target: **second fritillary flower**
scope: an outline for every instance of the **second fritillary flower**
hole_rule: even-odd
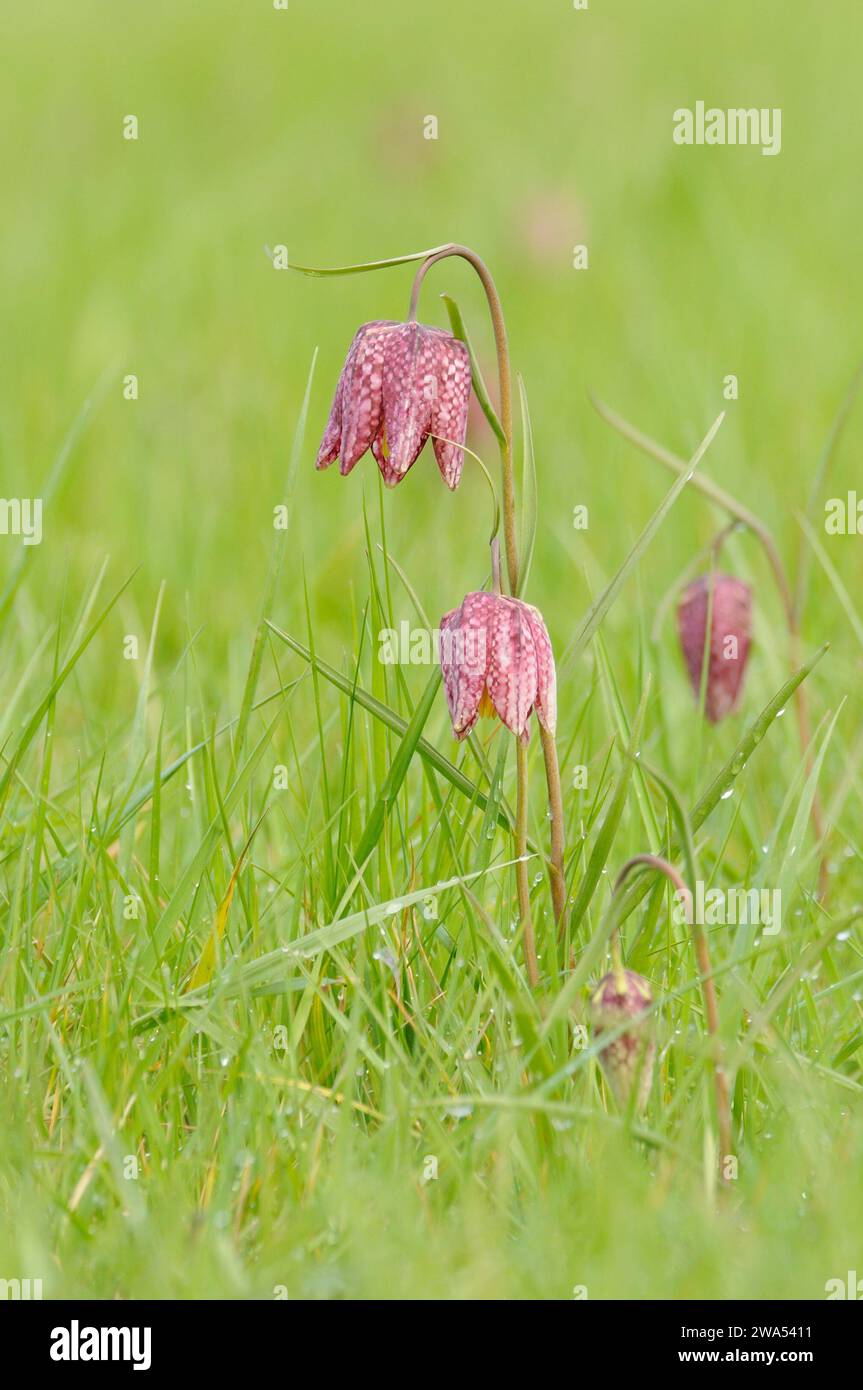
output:
[[[446,696],[455,737],[462,740],[473,728],[480,714],[496,716],[526,744],[530,736],[529,717],[534,711],[541,725],[553,735],[556,722],[556,675],[550,639],[540,610],[518,599],[481,591],[467,594],[461,605],[441,618],[441,664]]]

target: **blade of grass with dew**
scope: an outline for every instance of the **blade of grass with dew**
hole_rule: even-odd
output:
[[[610,699],[611,711],[620,741],[622,747],[626,748],[630,742],[631,730],[626,714],[625,705],[608,653],[601,629],[596,632],[597,651],[599,658],[599,666],[605,678],[605,683]],[[634,786],[640,814],[648,842],[652,843],[657,842],[660,836],[660,828],[647,789],[646,782],[640,763],[636,762],[634,773]]]
[[[312,654],[288,634],[271,622],[269,626],[275,634],[311,665],[315,664],[325,678],[344,694],[351,695],[361,705],[396,733],[405,734],[407,721],[359,688],[352,692],[350,682],[337,671]],[[470,800],[474,800],[483,811],[487,804],[487,798],[472,781],[425,740],[421,739],[416,750],[444,777]],[[513,826],[502,810],[498,815],[498,823],[510,832]]]
[[[382,833],[390,810],[396,799],[418,745],[423,730],[426,724],[442,679],[440,669],[435,669],[431,676],[410,720],[392,762],[379,796],[374,805],[356,850],[355,858],[358,865],[364,864],[376,846]]]
[[[780,712],[784,710],[793,693],[819,662],[829,648],[829,644],[824,644],[780,689],[751,724],[733,752],[691,810],[689,820],[693,832],[697,832],[731,788]],[[633,911],[649,889],[649,885],[637,883],[625,890],[626,909],[621,921]],[[669,855],[673,860],[680,852],[680,845],[676,843],[669,848]]]
[[[187,987],[188,992],[205,985],[212,976],[216,963],[217,953],[223,937],[232,900],[242,868],[258,829],[266,816],[266,809],[258,819],[247,838],[235,863],[226,891],[215,916],[212,931],[207,940]]]
[[[388,919],[396,912],[437,897],[452,889],[457,889],[489,874],[497,873],[511,867],[514,860],[491,867],[482,873],[473,872],[419,888],[399,897],[396,902],[384,902],[335,920],[251,961],[242,963],[230,962],[207,985],[184,994],[175,1000],[173,1008],[181,1009],[206,1003],[210,993],[216,993],[222,998],[232,997],[250,988],[279,979],[291,962],[310,960]]]
[[[140,949],[142,968],[151,968],[159,962],[169,935],[179,920],[183,908],[203,874],[222,837],[223,831],[222,812],[217,812],[212,818],[202,841],[184,870],[163,912],[146,944]],[[258,742],[236,775],[224,798],[224,811],[231,814],[249,787],[253,775],[271,741],[275,729],[281,717],[281,710],[266,728]]]
[[[13,778],[22,759],[56,696],[116,604],[133,580],[138,571],[134,571],[119,589],[87,631],[62,668],[53,680],[48,690],[25,725],[17,744],[0,778],[0,814],[2,814]]]
[[[613,604],[631,570],[647,548],[680,494],[693,477],[698,466],[705,455],[723,422],[726,413],[721,412],[696,450],[686,468],[680,475],[647,524],[612,580],[591,608],[563,654],[562,665],[569,665],[580,655]]]
[[[579,887],[569,918],[569,931],[573,937],[588,909],[612,849],[625,805],[627,792],[639,745],[652,680],[648,676],[632,727],[632,734],[618,773],[613,793]]]

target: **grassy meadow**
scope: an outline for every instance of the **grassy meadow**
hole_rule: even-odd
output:
[[[853,391],[861,338],[859,6],[590,0],[441,0],[434,4],[300,0],[131,5],[8,1],[0,14],[4,319],[0,360],[0,498],[43,500],[40,544],[0,532],[0,1279],[41,1279],[46,1298],[822,1299],[827,1281],[863,1267],[863,732],[863,537],[825,529],[825,505],[858,486],[863,410]],[[523,966],[509,817],[515,802],[514,742],[497,722],[481,720],[469,745],[456,742],[438,690],[402,781],[392,774],[433,667],[378,660],[383,628],[427,629],[489,579],[490,492],[472,459],[455,494],[442,484],[429,446],[398,489],[385,490],[370,455],[345,479],[313,465],[346,349],[360,323],[406,317],[414,266],[328,279],[277,269],[265,248],[318,268],[393,257],[452,241],[473,246],[494,272],[530,408],[537,494],[534,550],[524,597],[543,611],[556,653],[570,926],[558,951],[546,865],[549,831],[539,733],[530,740],[530,880],[541,984],[531,992]],[[721,1183],[711,1055],[694,946],[663,880],[650,880],[621,927],[625,962],[653,982],[657,1072],[643,1117],[619,1108],[578,1028],[590,987],[608,967],[607,924],[613,879],[632,854],[674,851],[687,836],[705,884],[781,891],[781,931],[714,924],[708,932],[733,1112],[736,1174]],[[754,588],[755,638],[740,709],[715,727],[700,718],[676,641],[673,599],[682,580],[710,569],[710,547],[731,516],[712,483],[770,530],[801,632],[792,643],[776,571],[751,525],[726,538],[721,565]],[[697,103],[782,109],[782,150],[674,144],[672,113]],[[445,328],[444,293],[457,300],[493,395],[495,350],[480,285],[467,264],[449,259],[428,272],[419,318]],[[691,481],[643,536],[676,479],[655,451],[688,461],[723,410],[724,419]],[[803,760],[788,678],[803,665],[813,742]],[[498,478],[496,439],[477,407],[467,442]]]

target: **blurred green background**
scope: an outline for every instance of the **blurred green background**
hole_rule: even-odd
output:
[[[0,239],[5,304],[0,354],[0,496],[37,496],[86,401],[93,402],[1,633],[9,726],[50,680],[52,628],[62,610],[66,631],[107,555],[105,597],[140,568],[58,702],[52,791],[71,858],[104,751],[109,751],[103,801],[135,779],[133,719],[144,664],[122,661],[123,635],[147,636],[163,580],[146,774],[173,674],[165,759],[237,713],[310,359],[320,349],[275,619],[303,638],[305,574],[318,649],[337,667],[350,657],[368,584],[362,506],[378,521],[378,473],[368,456],[346,480],[312,467],[345,349],[360,322],[406,316],[412,268],[323,281],[273,269],[263,248],[284,244],[295,262],[323,266],[388,257],[454,240],[474,246],[495,273],[531,407],[539,476],[539,531],[527,597],[542,608],[559,654],[672,481],[597,416],[589,390],[678,454],[690,455],[722,407],[728,415],[703,469],[769,522],[793,571],[813,472],[861,356],[860,5],[614,0],[575,12],[569,0],[289,1],[112,3],[4,0],[0,9]],[[217,1020],[241,1056],[252,1047],[257,1090],[234,1067],[166,1030],[144,1058],[125,1039],[154,982],[121,983],[62,1019],[68,1048],[92,1059],[114,1117],[137,1090],[133,1142],[151,1146],[150,1224],[131,1246],[122,1183],[106,1197],[99,1181],[67,1220],[101,1134],[91,1094],[59,1079],[43,1017],[19,1027],[27,1081],[9,1084],[5,1248],[39,1257],[66,1291],[250,1294],[290,1277],[301,1292],[465,1295],[562,1294],[584,1277],[593,1296],[814,1295],[858,1257],[861,1132],[844,1126],[859,1093],[859,948],[852,942],[806,1018],[787,1019],[790,1044],[816,1059],[837,1056],[832,1009],[843,1010],[839,1080],[814,1061],[805,1094],[782,1041],[769,1082],[741,1072],[738,1111],[750,1146],[745,1211],[713,1227],[702,1211],[701,1061],[679,1058],[699,1030],[688,995],[664,1063],[670,1150],[647,1169],[610,1125],[543,1127],[525,1111],[448,1130],[457,1157],[433,1197],[393,1178],[426,1151],[405,1099],[415,1080],[388,1059],[355,1089],[394,1119],[371,1138],[339,1129],[339,1163],[320,1167],[317,1139],[298,1134],[265,1070],[273,1060],[257,1018]],[[839,913],[860,889],[860,544],[848,536],[830,540],[831,581],[814,559],[802,631],[806,651],[829,638],[833,649],[809,683],[816,723],[847,694],[822,779],[843,813],[831,847]],[[488,491],[471,461],[455,496],[442,485],[430,451],[383,504],[389,544],[434,619],[487,576]],[[646,640],[664,594],[725,520],[700,495],[684,494],[602,629],[628,713],[637,705]],[[107,930],[118,890],[99,862],[97,888],[73,889],[34,926],[21,908],[5,1007],[26,1010],[37,971],[27,943],[66,928],[83,956],[75,990],[124,966]],[[741,726],[731,721],[702,743],[668,622],[658,645],[648,753],[690,793],[733,747]],[[719,808],[712,847],[741,879],[801,764],[791,718],[773,728],[739,803]],[[756,542],[742,534],[729,544],[724,561],[756,586],[756,642],[744,708],[757,712],[788,674],[782,610]],[[696,104],[782,108],[782,152],[674,145],[672,112]],[[467,266],[449,260],[426,279],[420,317],[444,325],[443,290],[458,299],[490,377],[494,361],[483,300]],[[207,829],[206,800],[190,812],[178,777],[163,804],[165,878],[175,885]],[[212,879],[168,953],[179,980],[205,939],[239,847],[225,838]],[[356,1059],[316,1002],[296,1078],[338,1082]],[[4,907],[39,897],[42,843],[15,856],[36,815],[21,781],[22,821],[10,825]],[[250,900],[298,849],[289,832],[308,808],[292,803],[284,821],[271,816],[244,881]],[[858,481],[860,413],[852,415],[815,514]],[[568,740],[597,665],[593,653],[561,678],[562,733]],[[521,1085],[506,1018],[488,1041],[489,1086]],[[253,1152],[267,1157],[254,1221],[233,1201]],[[591,711],[584,756],[600,769],[614,726]],[[298,854],[318,863],[322,818],[309,759],[313,807]],[[0,590],[14,575],[21,543],[0,535]],[[453,748],[441,699],[426,732],[450,756]],[[428,1045],[430,1106],[450,1060]],[[638,813],[626,808],[626,850],[645,849]],[[494,441],[480,418],[469,442],[493,465]],[[306,930],[319,908],[310,889],[289,926]],[[291,707],[303,741],[315,727],[309,700]],[[286,921],[271,913],[259,948],[282,939]],[[548,1191],[524,1210],[524,1185],[550,1176]],[[357,828],[374,784],[371,773],[351,809]],[[676,956],[664,983],[677,986],[692,970]],[[691,1163],[684,1183],[675,1167],[678,1138]],[[589,507],[588,531],[572,529],[575,505]],[[573,269],[574,245],[588,245],[589,269]],[[738,376],[739,400],[722,399],[726,375]],[[136,374],[140,398],[124,400],[123,378]],[[139,118],[139,139],[123,139],[125,116]],[[438,118],[438,140],[422,138],[427,115]],[[279,757],[295,734],[278,726]],[[674,1254],[656,1270],[657,1241]],[[515,1181],[498,1164],[512,1149]],[[46,1213],[46,1188],[65,1195]],[[286,680],[303,669],[285,655]]]
[[[244,5],[6,3],[0,21],[7,76],[1,90],[5,326],[0,379],[0,462],[5,496],[34,492],[84,400],[106,376],[105,397],[79,445],[67,485],[49,512],[28,592],[52,615],[62,575],[76,586],[108,552],[114,574],[142,565],[128,601],[147,625],[160,579],[168,582],[162,632],[180,649],[187,605],[217,663],[224,661],[262,583],[273,514],[313,347],[320,347],[292,558],[306,565],[318,613],[342,633],[342,592],[362,571],[361,494],[375,495],[370,457],[346,483],[310,468],[338,370],[355,327],[369,318],[405,316],[411,268],[317,282],[270,268],[263,247],[284,243],[295,261],[323,265],[373,259],[458,239],[475,247],[494,269],[508,316],[513,355],[530,395],[540,474],[541,529],[531,597],[547,611],[557,641],[565,640],[589,598],[583,571],[609,576],[668,484],[660,470],[613,435],[590,408],[588,388],[678,453],[692,450],[721,406],[724,375],[737,374],[741,388],[706,468],[775,524],[786,547],[797,545],[795,513],[861,348],[853,314],[863,283],[855,230],[860,221],[859,6],[834,3],[828,20],[782,4],[598,3],[581,13],[564,0],[415,4],[291,0],[286,12],[262,0]],[[486,556],[470,522],[488,504],[476,468],[450,497],[425,456],[387,505],[395,556],[410,559],[430,612],[446,610],[485,573]],[[671,140],[673,110],[701,99],[718,106],[782,107],[783,147],[774,159],[753,148],[679,148]],[[715,526],[702,501],[683,499],[671,538],[651,557],[648,598],[657,598]],[[429,277],[420,310],[426,321],[446,323],[438,292],[455,293],[490,364],[483,305],[468,268],[452,261]],[[833,553],[849,582],[860,566],[851,539]],[[572,534],[570,513],[577,502],[590,506],[590,532]],[[123,401],[122,377],[138,374],[140,400]],[[589,246],[589,270],[572,269],[574,244]],[[140,118],[138,142],[122,139],[124,115]],[[439,139],[423,139],[425,115],[438,116]],[[473,445],[493,461],[492,440],[480,430]],[[853,483],[853,451],[847,451],[840,479]]]

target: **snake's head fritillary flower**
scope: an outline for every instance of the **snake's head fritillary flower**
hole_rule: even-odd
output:
[[[649,1032],[649,1021],[644,1018],[652,1003],[652,990],[648,980],[631,970],[614,969],[602,978],[590,999],[590,1014],[595,1039],[599,1040],[604,1033],[614,1030],[616,1035],[600,1050],[599,1059],[616,1099],[621,1106],[628,1106],[636,1086],[635,1107],[638,1114],[644,1110],[651,1088],[655,1056],[655,1043]]]
[[[711,723],[717,723],[736,707],[741,695],[751,644],[752,595],[749,585],[727,574],[700,577],[687,587],[681,598],[678,610],[678,628],[681,646],[691,683],[697,698],[700,693],[708,615],[711,599],[711,582],[713,587],[710,637],[706,681],[705,712]]]
[[[431,435],[438,466],[447,485],[454,490],[461,479],[471,384],[470,358],[464,343],[443,330],[411,322],[374,321],[362,326],[354,337],[339,380],[325,433],[317,457],[317,468],[323,469],[339,458],[341,475],[347,475],[366,451],[371,449],[387,486],[396,486],[411,468]]]
[[[553,735],[556,722],[556,675],[551,644],[544,620],[537,608],[517,599],[486,592],[471,592],[458,608],[446,614],[440,622],[440,657],[446,696],[455,737],[461,740],[471,731],[480,715],[496,716],[526,744],[530,736],[529,716],[535,711],[541,725]]]

